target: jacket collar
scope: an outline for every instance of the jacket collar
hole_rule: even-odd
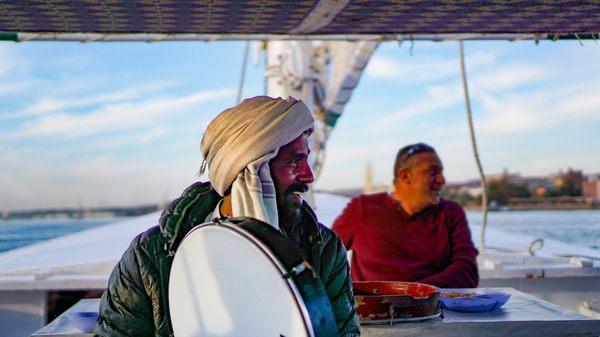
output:
[[[165,240],[165,249],[172,253],[174,253],[184,236],[194,227],[205,222],[206,217],[213,211],[218,203],[222,198],[212,187],[209,182],[197,182],[188,187],[181,196],[170,203],[161,214],[159,224],[161,232]],[[302,206],[303,216],[303,224],[308,235],[307,242],[310,246],[316,245],[323,246],[323,238],[316,215],[310,206],[305,201]]]
[[[197,182],[187,188],[180,197],[172,201],[161,214],[159,224],[161,232],[166,241],[165,248],[170,252],[174,252],[180,242],[187,233],[195,226],[204,222],[207,215],[212,212],[221,198],[208,182]]]

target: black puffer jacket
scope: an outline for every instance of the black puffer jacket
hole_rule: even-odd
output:
[[[162,213],[159,226],[154,226],[135,238],[111,274],[107,288],[102,297],[99,318],[94,330],[95,336],[173,336],[169,314],[167,290],[171,265],[174,253],[184,236],[195,226],[203,223],[208,214],[212,212],[221,198],[208,184],[198,182],[186,189],[181,197],[173,201]],[[308,239],[300,243],[300,247],[324,284],[333,309],[340,336],[358,336],[359,332],[351,286],[345,248],[339,239],[333,232],[317,222],[316,217],[308,205],[304,204],[303,228],[309,233]]]

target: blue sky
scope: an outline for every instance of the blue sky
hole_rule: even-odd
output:
[[[196,179],[201,160],[199,147],[202,131],[213,116],[234,104],[243,50],[243,42],[72,43],[29,42],[27,43],[0,43],[0,209],[24,209],[41,207],[129,205],[169,200]],[[528,175],[543,175],[572,167],[591,173],[600,172],[600,94],[600,45],[592,41],[541,42],[537,45],[531,41],[511,42],[465,42],[467,68],[481,157],[486,173],[496,173],[505,168]],[[447,181],[458,181],[476,177],[477,173],[469,143],[457,55],[457,42],[400,44],[389,42],[380,45],[371,60],[359,85],[331,137],[325,167],[316,186],[322,190],[363,185],[365,164],[372,164],[375,183],[391,182],[391,168],[397,148],[408,143],[424,141],[436,147],[444,162]],[[244,92],[245,97],[263,94],[262,66],[255,66],[250,59]]]

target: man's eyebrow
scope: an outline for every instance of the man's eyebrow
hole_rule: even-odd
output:
[[[306,155],[311,153],[311,150],[309,149],[308,148],[306,152],[302,150],[294,151],[294,155]]]

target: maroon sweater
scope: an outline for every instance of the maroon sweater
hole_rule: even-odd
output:
[[[335,221],[332,228],[339,236],[348,250],[354,250],[351,265],[352,280],[359,281],[390,280],[420,282],[448,288],[476,287],[479,279],[476,258],[478,251],[474,247],[464,211],[460,205],[452,201],[442,199],[438,204],[430,207],[410,217],[386,192],[372,195],[362,195],[351,200],[343,212]]]

